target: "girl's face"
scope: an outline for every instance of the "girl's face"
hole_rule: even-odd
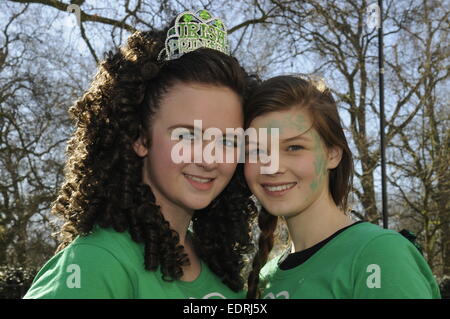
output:
[[[296,106],[288,110],[268,113],[256,118],[250,123],[250,127],[258,128],[267,128],[269,134],[271,128],[278,128],[280,136],[279,147],[279,170],[274,174],[260,174],[261,163],[245,163],[245,176],[250,189],[269,213],[276,216],[291,217],[303,211],[322,198],[328,197],[328,170],[337,166],[340,159],[340,152],[336,150],[327,150],[320,136],[312,126],[312,122],[308,113]],[[247,147],[248,152],[255,152],[265,145],[256,145],[250,142]],[[274,151],[268,145],[266,149],[270,152]]]
[[[219,195],[229,182],[235,171],[237,163],[215,163],[209,164],[205,162],[194,163],[194,147],[190,148],[192,156],[190,163],[175,163],[171,156],[172,148],[181,141],[171,139],[172,131],[177,128],[187,128],[192,134],[182,135],[182,141],[190,146],[194,144],[194,120],[202,120],[202,130],[212,127],[220,129],[225,137],[226,128],[240,128],[243,124],[242,104],[237,94],[228,88],[192,83],[194,84],[177,83],[162,98],[159,110],[152,121],[151,138],[151,146],[148,150],[140,138],[135,144],[134,148],[138,155],[144,157],[143,179],[146,184],[150,185],[155,196],[157,203],[166,210],[171,208],[189,211],[205,208],[215,198]],[[224,153],[230,149],[236,150],[233,143],[223,143]],[[203,141],[203,148],[212,141]]]

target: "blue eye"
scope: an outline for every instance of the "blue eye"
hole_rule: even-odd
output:
[[[288,151],[297,151],[303,149],[303,147],[299,145],[292,145],[288,147]]]

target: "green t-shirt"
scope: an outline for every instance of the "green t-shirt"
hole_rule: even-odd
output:
[[[261,273],[262,297],[274,299],[284,298],[299,299],[332,299],[336,298],[349,299],[374,299],[441,298],[437,283],[427,263],[416,247],[400,234],[394,231],[383,229],[376,225],[365,222],[350,227],[333,238],[308,259],[297,267],[282,271],[278,266],[279,257],[273,259],[263,267]]]
[[[94,232],[86,236],[79,236],[71,244],[51,258],[38,273],[31,286],[24,298],[30,299],[37,298],[78,299],[97,298],[101,299],[112,298],[180,299],[189,298],[220,299],[245,297],[245,291],[235,293],[220,280],[209,268],[206,263],[201,262],[201,273],[194,281],[186,282],[178,280],[171,282],[162,281],[160,270],[148,271],[144,269],[144,246],[132,240],[128,232],[120,233],[113,230],[97,227]]]

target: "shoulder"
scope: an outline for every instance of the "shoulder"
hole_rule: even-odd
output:
[[[362,223],[355,226],[352,233],[347,233],[351,238],[353,245],[353,251],[354,265],[371,262],[374,264],[385,265],[390,265],[389,268],[396,267],[402,267],[405,265],[415,266],[418,264],[422,266],[427,263],[421,254],[415,246],[407,239],[396,231],[385,229],[370,223]]]
[[[348,228],[332,241],[333,250],[338,251],[342,249],[348,251],[347,257],[353,257],[368,249],[372,250],[384,245],[389,242],[393,243],[392,249],[410,245],[414,247],[406,238],[394,230],[384,229],[377,225],[367,222],[362,222]]]
[[[354,243],[353,247],[355,252],[358,256],[378,254],[385,256],[388,254],[410,255],[422,257],[420,253],[412,243],[402,235],[396,231],[382,228],[380,226],[365,222],[355,226],[351,233],[348,234]]]
[[[439,298],[439,292],[436,282],[429,266],[424,258],[418,250],[411,242],[396,231],[383,229],[376,225],[365,225],[357,232],[359,241],[356,247],[351,271],[355,282],[355,297],[406,298]],[[360,232],[365,229],[366,234]]]
[[[131,258],[134,262],[135,259],[143,256],[144,249],[142,244],[135,242],[131,237],[128,231],[122,232],[118,232],[111,228],[103,228],[96,226],[91,233],[85,236],[78,236],[70,246],[74,247],[83,245],[87,245],[91,247],[95,246],[109,252],[112,255],[121,259],[125,257],[125,261]]]
[[[371,240],[380,236],[389,235],[397,235],[401,237],[404,237],[395,231],[389,229],[385,229],[379,226],[369,222],[361,222],[355,225],[354,225],[348,229],[345,233],[351,233],[351,236],[360,240],[362,240],[362,244],[366,243]]]
[[[118,233],[111,230],[97,229],[91,234],[78,238],[48,261],[39,272],[34,280],[32,286],[24,298],[129,298],[133,293],[133,270],[131,264],[138,259],[135,251],[139,249],[129,241],[126,234]],[[132,259],[127,259],[128,255]]]
[[[139,243],[135,242],[127,231],[123,232],[118,232],[111,228],[105,228],[95,227],[91,233],[85,236],[78,236],[65,250],[66,257],[72,257],[78,260],[84,260],[92,265],[99,264],[99,266],[108,267],[102,263],[100,257],[107,259],[114,260],[116,265],[120,265],[129,272],[135,268],[140,271],[144,264],[144,245]],[[96,258],[93,258],[98,254],[100,255]]]

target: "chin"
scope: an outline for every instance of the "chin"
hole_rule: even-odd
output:
[[[213,201],[200,201],[196,202],[191,202],[186,205],[189,209],[194,210],[200,210],[205,208]]]
[[[280,217],[289,217],[295,215],[296,215],[299,210],[297,210],[291,207],[284,207],[281,205],[271,204],[273,205],[263,205],[268,213],[275,216]]]

